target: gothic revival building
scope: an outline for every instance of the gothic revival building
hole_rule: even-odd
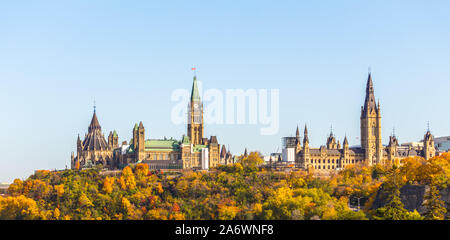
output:
[[[379,102],[376,105],[372,78],[369,72],[366,89],[366,95],[364,104],[361,108],[360,126],[361,134],[361,143],[360,147],[350,147],[346,135],[342,145],[336,139],[332,130],[327,140],[326,145],[319,148],[310,148],[308,132],[306,125],[304,129],[303,144],[301,144],[299,128],[297,127],[295,139],[292,144],[288,144],[294,154],[295,163],[296,167],[326,171],[341,169],[348,165],[352,164],[363,163],[368,165],[381,164],[393,164],[404,158],[412,156],[420,156],[428,159],[436,155],[433,136],[428,129],[424,137],[424,143],[423,147],[407,147],[399,146],[395,133],[390,137],[388,146],[382,146],[381,127],[381,110]]]
[[[129,164],[146,163],[152,169],[207,169],[222,164],[230,163],[232,158],[231,153],[222,146],[222,154],[219,154],[220,146],[215,135],[208,138],[204,137],[203,103],[201,101],[198,89],[196,76],[194,76],[190,101],[188,106],[187,135],[183,135],[180,141],[175,139],[146,139],[145,132],[145,128],[142,123],[136,124],[132,130],[132,138],[129,143],[123,142],[119,147],[118,140],[118,136],[116,132],[110,133],[107,143],[104,137],[97,119],[95,109],[89,131],[83,142],[78,138],[77,156],[75,158],[72,152],[72,168],[86,168],[100,164],[109,169],[119,169]]]
[[[82,142],[78,134],[77,145],[77,155],[78,156],[74,157],[73,151],[71,157],[71,164],[72,168],[79,167],[91,167],[100,164],[106,166],[111,166],[113,163],[113,157],[112,150],[118,146],[118,136],[115,130],[114,133],[110,132],[107,143],[101,129],[101,127],[97,118],[96,112],[94,106],[94,113],[90,124],[88,128],[88,132]]]

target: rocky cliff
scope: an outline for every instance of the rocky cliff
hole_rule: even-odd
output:
[[[401,200],[405,207],[408,211],[412,211],[417,210],[421,215],[427,210],[423,206],[424,198],[425,194],[429,191],[429,187],[425,185],[404,185],[400,190],[400,196]],[[371,209],[376,209],[384,206],[387,202],[388,197],[388,193],[381,188],[378,191],[372,206]],[[448,187],[440,191],[441,199],[446,203],[446,207],[450,206],[450,187]],[[450,217],[450,212],[447,212],[446,217]]]

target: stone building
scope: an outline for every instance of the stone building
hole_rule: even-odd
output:
[[[118,136],[116,132],[110,133],[107,144],[104,138],[94,109],[94,115],[87,135],[83,143],[78,139],[77,157],[74,157],[72,152],[72,168],[80,167],[85,168],[100,164],[109,169],[119,169],[130,164],[144,163],[149,165],[150,169],[208,169],[216,166],[220,164],[226,164],[230,162],[232,158],[231,153],[222,148],[223,154],[219,153],[220,147],[216,135],[209,138],[204,138],[203,102],[201,101],[198,89],[196,76],[194,76],[190,101],[188,106],[187,135],[183,135],[180,141],[172,138],[156,139],[146,139],[146,132],[143,123],[136,124],[132,130],[132,139],[128,142],[123,142],[119,147],[118,142]]]
[[[105,138],[102,132],[101,127],[97,118],[95,107],[94,108],[94,113],[90,124],[88,128],[88,132],[82,142],[78,134],[77,145],[77,155],[75,158],[73,151],[71,157],[71,168],[80,167],[91,167],[95,165],[111,166],[113,163],[113,149],[119,146],[117,144],[118,138],[117,134],[114,130],[114,133],[111,132],[108,138],[109,142],[106,142]]]
[[[226,145],[222,145],[221,151],[220,154],[220,164],[225,165],[233,164],[236,161],[234,157],[231,153],[229,149],[227,150],[225,146]]]
[[[371,75],[369,72],[366,89],[366,95],[364,104],[361,108],[360,126],[361,134],[361,145],[358,147],[350,147],[346,135],[343,141],[342,145],[336,139],[332,131],[330,133],[325,145],[318,148],[313,148],[309,146],[309,139],[307,126],[305,124],[303,139],[303,143],[301,142],[299,130],[297,126],[295,143],[292,147],[295,151],[295,163],[296,167],[307,169],[314,169],[320,171],[330,171],[342,169],[346,166],[352,164],[363,163],[370,166],[376,164],[391,164],[399,162],[403,158],[411,156],[420,156],[426,159],[433,157],[436,153],[433,136],[429,130],[425,133],[423,147],[409,147],[405,149],[405,147],[399,146],[397,138],[394,133],[389,139],[389,143],[386,147],[382,145],[381,128],[381,109],[379,101],[377,105],[375,101],[373,83]]]

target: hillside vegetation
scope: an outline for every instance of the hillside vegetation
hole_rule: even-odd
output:
[[[8,190],[9,196],[0,198],[0,219],[58,219],[85,220],[89,219],[108,220],[142,219],[146,220],[161,219],[165,220],[198,219],[299,219],[321,219],[325,220],[353,219],[357,220],[374,219],[443,219],[448,207],[439,197],[440,190],[448,187],[450,174],[450,154],[444,154],[427,161],[420,158],[406,158],[402,166],[383,167],[379,166],[366,167],[358,165],[350,166],[327,179],[315,178],[313,172],[295,171],[288,173],[271,171],[257,166],[262,162],[260,154],[254,151],[247,157],[242,157],[238,164],[217,167],[209,171],[188,171],[176,176],[165,173],[149,171],[148,166],[144,164],[126,167],[116,176],[102,174],[97,170],[93,169],[77,171],[69,170],[54,172],[40,170],[24,181],[17,178]],[[417,211],[411,212],[405,209],[400,199],[400,188],[406,184],[421,184],[431,186],[425,198],[427,211],[421,215]],[[380,186],[389,193],[386,206],[376,209],[370,209]],[[348,208],[349,198],[354,206],[360,199],[362,211],[354,211]]]

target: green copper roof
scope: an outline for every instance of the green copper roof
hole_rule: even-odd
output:
[[[128,153],[134,153],[135,152],[134,149],[134,145],[132,144],[128,147],[127,152]]]
[[[167,140],[159,139],[153,139],[149,140],[146,140],[145,143],[145,149],[148,150],[178,150],[180,147],[180,142],[176,140],[171,139]]]
[[[134,127],[134,129],[138,129],[138,124],[136,123]]]
[[[116,131],[117,130],[114,130],[113,135],[115,137],[119,136],[118,135]]]
[[[190,144],[190,142],[189,137],[184,135],[182,141],[183,144]]]
[[[198,100],[199,102],[200,98],[199,93],[197,85],[197,81],[196,76],[194,76],[193,81],[193,83],[191,95],[191,100]]]
[[[201,150],[202,149],[208,147],[205,145],[196,145],[193,147],[193,151],[196,152],[200,152]]]

